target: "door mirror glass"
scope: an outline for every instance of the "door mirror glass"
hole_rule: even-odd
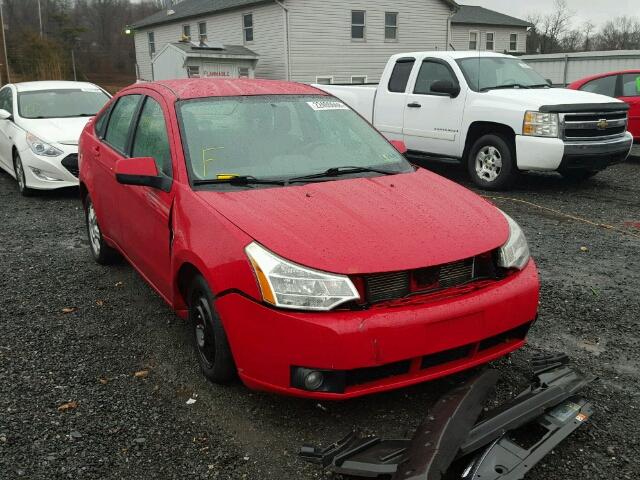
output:
[[[0,120],[11,120],[12,118],[12,114],[6,110],[4,109],[0,109]]]
[[[171,188],[171,179],[163,175],[159,175],[155,160],[151,157],[140,157],[138,158],[127,158],[118,160],[115,165],[115,172],[116,180],[121,184],[128,185],[145,186],[167,191]]]
[[[404,142],[405,141],[397,140],[391,140],[390,142],[399,153],[404,155],[407,151],[408,150]]]
[[[437,80],[432,83],[430,89],[432,93],[447,95],[451,97],[456,97],[460,92],[460,87],[455,84],[449,80]]]

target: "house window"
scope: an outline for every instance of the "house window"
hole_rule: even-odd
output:
[[[476,31],[470,31],[469,34],[469,50],[477,50],[478,48],[478,32]]]
[[[189,79],[190,78],[199,78],[200,76],[200,67],[198,66],[187,66],[187,71]]]
[[[329,85],[333,83],[333,77],[329,76],[319,76],[317,77],[316,78],[316,83],[319,84],[325,85]]]
[[[182,28],[182,34],[183,38],[188,39],[186,40],[191,40],[191,32],[190,25],[183,25]]]
[[[155,41],[154,32],[148,32],[148,45],[150,57],[154,55],[156,51],[155,45]]]
[[[351,38],[354,40],[365,40],[365,23],[366,11],[351,11]]]
[[[494,49],[495,44],[494,39],[495,34],[492,32],[487,32],[486,35],[486,50],[491,51],[495,50]]]
[[[207,29],[206,22],[201,22],[199,23],[198,24],[198,28],[199,40],[202,44],[203,43],[207,41]]]
[[[511,33],[510,36],[510,40],[509,47],[510,51],[517,51],[518,38],[518,34],[516,33]]]
[[[250,76],[250,71],[248,67],[239,67],[238,72],[239,77],[242,78],[249,78]]]
[[[398,28],[398,12],[385,12],[385,40],[397,40]]]
[[[354,84],[363,84],[367,83],[367,76],[352,76],[351,79],[351,83]]]
[[[243,14],[243,30],[244,42],[251,42],[254,40],[253,21],[253,16],[250,12],[249,14]]]

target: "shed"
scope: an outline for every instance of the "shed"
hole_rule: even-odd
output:
[[[204,41],[197,43],[190,41],[181,41],[167,44],[152,58],[152,74],[153,80],[161,80],[185,78],[237,78],[241,77],[254,78],[256,65],[258,61],[259,55],[244,46],[230,45],[223,45],[219,43]]]

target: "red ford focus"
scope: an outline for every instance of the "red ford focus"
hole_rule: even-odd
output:
[[[214,382],[226,382],[238,375],[248,387],[286,394],[327,399],[341,399],[415,384],[485,363],[521,347],[537,312],[539,282],[523,232],[513,220],[470,191],[425,170],[414,168],[390,143],[345,104],[310,86],[274,81],[193,79],[149,83],[125,88],[87,125],[80,140],[80,181],[92,254],[98,263],[107,264],[118,251],[178,314],[192,322],[198,360],[205,375]]]

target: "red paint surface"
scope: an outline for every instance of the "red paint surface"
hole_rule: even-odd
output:
[[[122,156],[96,137],[91,121],[80,140],[80,181],[92,197],[105,240],[124,255],[152,287],[181,315],[187,308],[176,279],[185,265],[201,273],[217,297],[215,304],[225,327],[242,380],[251,387],[307,397],[344,398],[396,388],[442,376],[497,358],[523,345],[516,341],[440,368],[418,371],[352,388],[343,395],[312,394],[289,388],[290,365],[344,369],[368,367],[409,359],[482,340],[536,319],[539,285],[534,263],[501,281],[447,295],[413,298],[411,302],[396,302],[362,311],[300,312],[269,307],[263,303],[255,277],[243,249],[254,239],[281,256],[307,266],[339,273],[371,273],[419,268],[467,258],[500,247],[508,237],[507,223],[497,209],[470,191],[427,171],[371,178],[339,179],[328,182],[286,187],[232,191],[193,191],[189,184],[174,104],[178,98],[232,95],[322,94],[310,86],[282,82],[194,79],[135,85],[120,92],[113,101],[126,94],[146,94],[160,102],[166,119],[173,161],[174,180],[170,192],[116,183],[113,170]]]

